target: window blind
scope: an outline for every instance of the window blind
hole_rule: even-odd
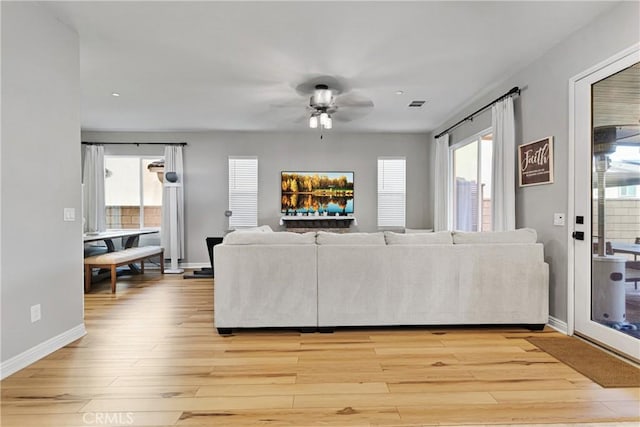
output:
[[[378,158],[378,227],[404,227],[406,214],[406,158]]]
[[[233,213],[229,219],[229,228],[233,229],[245,227],[257,227],[258,184],[258,161],[257,157],[229,157],[229,210]]]

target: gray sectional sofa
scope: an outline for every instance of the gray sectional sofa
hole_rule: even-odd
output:
[[[308,329],[348,326],[522,324],[540,329],[548,321],[548,266],[544,261],[542,244],[536,242],[536,232],[530,228],[509,232],[477,233],[447,232],[402,234],[393,232],[336,234],[323,232],[301,233],[258,231],[233,232],[227,235],[222,244],[215,247],[214,319],[220,333],[229,333],[233,328],[290,327]]]

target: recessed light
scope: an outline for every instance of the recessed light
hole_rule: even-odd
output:
[[[399,90],[395,92],[396,95],[400,95],[404,94],[404,91],[400,90]]]
[[[120,95],[119,93],[115,92],[114,91],[111,95],[115,97],[119,97]]]

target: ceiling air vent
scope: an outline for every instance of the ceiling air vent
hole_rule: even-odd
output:
[[[424,100],[414,100],[407,106],[411,107],[415,107],[418,108],[422,107],[425,102]]]

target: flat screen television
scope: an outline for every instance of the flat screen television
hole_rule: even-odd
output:
[[[281,212],[288,214],[314,214],[341,215],[352,214],[354,210],[354,172],[315,172],[281,171]]]

